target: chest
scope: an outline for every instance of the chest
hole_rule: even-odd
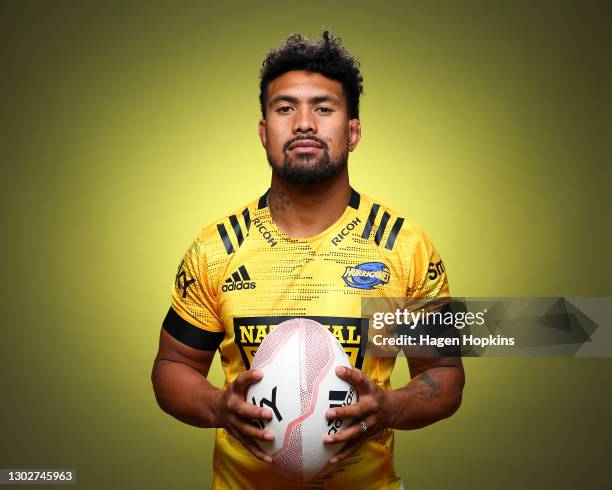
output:
[[[282,314],[323,315],[340,311],[358,314],[360,309],[360,300],[364,297],[400,297],[406,294],[407,266],[398,254],[388,253],[375,246],[356,246],[339,248],[319,247],[314,244],[296,242],[274,246],[245,248],[238,251],[227,264],[223,274],[218,297],[221,316],[226,319],[253,314]]]

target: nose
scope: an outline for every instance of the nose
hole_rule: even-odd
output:
[[[312,111],[305,109],[301,109],[296,112],[293,123],[293,134],[307,134],[316,133],[317,129],[316,126],[316,122]]]

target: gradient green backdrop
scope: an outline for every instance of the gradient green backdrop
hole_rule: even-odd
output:
[[[258,71],[264,52],[295,31],[317,36],[322,26],[330,27],[362,61],[366,93],[362,100],[363,139],[350,161],[352,184],[424,226],[444,258],[454,294],[488,296],[612,296],[610,259],[611,43],[607,2],[257,2],[158,2],[0,1],[0,72],[2,191],[2,328],[0,332],[0,467],[76,467],[82,489],[186,489],[210,487],[213,432],[183,425],[158,410],[148,378],[161,322],[168,307],[170,288],[180,257],[200,227],[264,192],[270,173],[255,131],[258,119]],[[471,359],[466,361],[467,383],[462,409],[450,419],[422,430],[397,434],[396,463],[409,489],[472,488],[602,488],[610,456],[612,398],[609,386],[612,364],[609,359]],[[395,387],[407,382],[407,371],[401,359],[393,378]],[[215,363],[212,379],[222,383],[221,367]]]

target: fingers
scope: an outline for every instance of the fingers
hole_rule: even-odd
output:
[[[256,440],[270,442],[274,440],[274,434],[268,430],[262,429],[257,426],[250,421],[232,414],[226,429],[242,443],[245,448],[246,448],[259,459],[268,463],[272,462],[271,458],[257,445]]]
[[[367,438],[363,436],[359,438],[346,444],[342,450],[329,460],[329,464],[335,464],[345,459],[354,453],[361,445],[365,440]]]
[[[369,413],[375,410],[374,401],[370,398],[363,398],[362,400],[353,405],[350,405],[328,409],[325,414],[327,419],[356,418],[362,418]]]
[[[358,394],[368,392],[371,387],[372,381],[366,376],[358,369],[354,368],[349,368],[342,366],[338,366],[336,369],[336,373],[339,377],[343,379],[353,386],[357,390]]]
[[[259,447],[254,444],[247,444],[243,443],[247,449],[259,459],[267,463],[272,463],[272,458],[259,449]]]
[[[230,384],[229,389],[234,392],[241,395],[243,399],[249,386],[261,380],[264,374],[259,370],[249,370],[243,372]]]
[[[239,420],[239,419],[233,422],[236,430],[244,437],[252,439],[256,439],[269,442],[274,440],[274,433],[266,429],[262,429],[251,423],[247,421]]]
[[[224,402],[226,417],[225,428],[235,437],[255,456],[264,462],[271,463],[273,459],[268,455],[257,445],[256,440],[269,442],[274,440],[274,434],[270,431],[262,429],[251,421],[256,420],[270,421],[273,416],[272,410],[254,405],[245,400],[248,387],[262,379],[263,373],[259,370],[250,370],[242,373],[229,385]]]
[[[351,440],[360,438],[360,437],[370,433],[376,425],[376,421],[375,417],[371,416],[363,420],[368,430],[364,432],[361,425],[358,423],[353,424],[340,432],[333,435],[324,437],[324,444],[333,444],[351,441]]]
[[[326,443],[338,443],[345,442],[345,444],[341,451],[329,460],[329,464],[335,464],[351,456],[364,442],[375,429],[376,419],[373,415],[363,420],[368,428],[366,432],[363,431],[360,424],[356,424],[352,425],[338,434],[330,437],[326,437],[324,441]]]
[[[329,444],[334,444],[348,441],[352,439],[358,438],[363,433],[360,426],[357,424],[353,424],[342,431],[332,436],[326,436],[324,439],[324,443]]]
[[[271,420],[273,415],[271,410],[267,408],[258,407],[247,402],[235,398],[228,402],[229,407],[228,418],[229,425],[231,425],[234,433],[261,440],[270,441],[274,439],[274,434],[271,432],[254,425],[253,420],[262,420],[267,421]]]
[[[366,415],[372,412],[376,412],[378,409],[377,403],[373,397],[368,395],[374,394],[379,389],[372,380],[371,380],[358,369],[341,366],[336,368],[336,374],[353,386],[356,390],[358,395],[358,399],[357,403],[327,410],[326,415],[327,419],[348,418],[362,418]]]
[[[245,401],[234,399],[231,403],[230,410],[235,414],[246,419],[255,419],[269,421],[273,418],[273,413],[271,409],[257,406]]]
[[[246,448],[254,455],[259,459],[265,462],[270,463],[272,462],[272,458],[261,450],[261,449],[257,444],[252,441],[238,435],[237,437],[243,445]]]

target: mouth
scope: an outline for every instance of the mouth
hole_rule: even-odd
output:
[[[318,150],[323,148],[321,144],[314,140],[298,140],[291,144],[288,148],[289,151],[305,152]]]

